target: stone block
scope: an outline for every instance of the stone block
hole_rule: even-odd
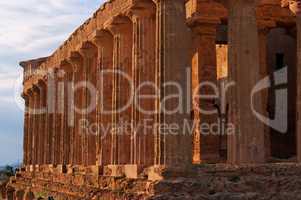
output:
[[[86,172],[86,167],[85,166],[77,165],[72,167],[74,168],[72,170],[74,174],[85,174]]]
[[[84,175],[78,174],[77,174],[73,175],[73,177],[72,184],[82,186],[84,185],[85,181]]]
[[[57,173],[63,173],[63,174],[67,173],[67,166],[65,165],[57,165],[55,169]]]
[[[162,173],[163,167],[157,166],[151,166],[148,170],[148,180],[153,181],[158,181],[164,179],[164,176],[163,178]]]
[[[103,171],[103,167],[98,165],[94,165],[86,167],[86,174],[94,175],[97,176],[102,175]]]
[[[48,171],[49,173],[53,173],[55,170],[55,166],[51,164],[49,165],[48,166]]]
[[[107,176],[117,177],[121,177],[125,176],[125,174],[124,165],[108,165],[104,167],[104,175]]]
[[[98,176],[92,175],[85,175],[85,185],[94,187],[98,187]]]
[[[26,172],[30,172],[30,165],[27,165],[25,168]]]
[[[72,165],[68,165],[66,166],[67,168],[67,174],[72,174],[73,173],[73,169]]]
[[[186,177],[191,177],[195,176],[195,173],[196,169],[192,166],[172,166],[158,165],[154,165],[156,166],[151,166],[148,170],[148,180],[153,181],[159,181],[167,178]]]
[[[138,165],[125,165],[124,168],[125,176],[128,178],[133,179],[137,179],[139,174],[143,171],[143,167]]]
[[[29,172],[34,172],[34,165],[30,165],[29,168]]]

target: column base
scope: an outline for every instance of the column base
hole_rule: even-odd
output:
[[[98,165],[93,165],[89,166],[86,166],[86,169],[84,177],[85,177],[85,185],[93,187],[98,187],[98,184],[99,176],[102,175],[103,171],[103,167]]]
[[[51,164],[49,164],[47,170],[47,172],[52,173],[55,171],[55,165]]]
[[[204,156],[198,160],[194,160],[193,163],[194,164],[204,164],[202,163],[209,164],[214,164],[224,162],[226,162],[226,159],[216,154],[206,154],[208,155]]]
[[[39,165],[35,165],[34,167],[34,171],[39,172],[41,171],[41,166]]]
[[[73,166],[72,167],[72,173],[75,174],[80,174],[84,175],[86,172],[86,167],[81,165],[75,165]]]
[[[34,172],[34,165],[30,165],[29,168],[29,172]]]
[[[67,166],[65,165],[60,164],[55,167],[55,172],[57,173],[61,173],[66,174],[67,172]]]
[[[95,165],[90,166],[86,167],[86,174],[89,174],[98,176],[103,174],[103,166]]]
[[[73,172],[73,166],[72,165],[68,165],[66,166],[67,170],[67,174],[72,174]]]
[[[103,172],[105,176],[120,177],[124,177],[125,175],[125,168],[124,166],[126,165],[107,165],[106,167],[105,165]]]
[[[86,171],[85,166],[79,165],[75,165],[73,166],[72,166],[70,170],[71,170],[72,176],[72,184],[79,186],[81,186],[85,184],[85,175]]]
[[[30,172],[30,165],[26,165],[25,167],[25,171],[28,172]]]
[[[48,168],[48,165],[40,165],[39,169],[40,167],[40,172],[47,172]]]
[[[148,180],[153,181],[159,181],[165,179],[177,177],[191,177],[195,176],[195,171],[192,165],[188,166],[173,166],[159,165],[155,165],[148,168]]]
[[[141,174],[143,170],[143,166],[139,165],[125,165],[124,167],[124,171],[126,178],[133,179],[137,179],[139,175],[140,174]]]

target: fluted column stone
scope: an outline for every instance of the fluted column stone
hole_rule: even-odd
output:
[[[97,79],[97,50],[96,46],[89,42],[88,42],[81,48],[80,52],[83,58],[83,65],[86,75],[85,79],[86,81],[84,91],[85,100],[84,101],[85,117],[84,117],[87,121],[90,127],[94,126],[96,122],[97,113],[96,112],[96,97],[95,91],[96,93]],[[86,166],[91,165],[95,165],[96,161],[96,136],[95,134],[97,130],[95,130],[91,129],[87,129],[82,133],[84,137],[83,154],[84,162]]]
[[[113,78],[112,74],[113,64],[113,38],[111,34],[107,31],[103,30],[97,30],[94,34],[93,42],[97,47],[98,51],[97,84],[96,88],[97,92],[97,117],[98,131],[96,147],[96,165],[100,166],[104,166],[112,164],[111,155],[111,141],[112,137],[111,133],[112,111],[112,100]]]
[[[269,67],[267,64],[267,40],[268,34],[272,28],[276,26],[275,22],[267,22],[262,20],[258,20],[257,22],[258,26],[258,36],[259,44],[260,74],[260,79],[263,79],[269,76],[270,72]],[[271,156],[271,141],[270,128],[269,126],[265,124],[264,127],[264,136],[265,156],[264,154],[265,161],[268,161]],[[262,108],[261,110],[263,115],[267,117],[269,116],[268,109],[268,98],[269,100],[268,94],[268,90],[263,90],[265,91],[261,91],[262,97]]]
[[[158,169],[177,169],[183,171],[192,164],[192,134],[185,131],[184,124],[186,122],[190,123],[190,112],[191,106],[189,81],[186,77],[187,73],[191,70],[189,62],[189,54],[182,52],[190,52],[191,39],[191,32],[186,24],[185,5],[185,1],[179,0],[159,0],[155,2],[157,6],[156,35],[156,85],[161,90],[156,102],[156,124],[161,125],[155,129],[155,157],[154,166],[149,172],[149,179],[161,179],[162,175]],[[177,128],[176,132],[171,133],[161,128],[175,124]],[[176,83],[178,87],[166,87],[166,83]],[[164,98],[175,95],[179,98],[174,98],[164,102]],[[182,96],[178,88],[183,92]],[[171,114],[164,109],[171,111]]]
[[[43,165],[41,164],[45,164],[45,162],[44,160],[46,152],[44,147],[46,146],[46,128],[46,116],[47,112],[46,107],[47,103],[46,94],[46,86],[44,82],[43,81],[39,81],[38,85],[39,89],[40,100],[39,111],[39,129],[38,156],[38,164]]]
[[[48,122],[47,126],[48,136],[48,145],[47,143],[49,156],[47,160],[47,164],[56,164],[56,137],[56,120],[55,122],[56,114],[55,116],[56,108],[56,92],[55,73],[54,71],[50,71],[47,75],[48,84],[47,85],[47,116]]]
[[[63,105],[64,103],[63,120],[63,132],[64,136],[63,141],[63,165],[73,164],[72,163],[73,146],[74,136],[74,123],[73,119],[74,115],[74,111],[72,107],[74,95],[73,94],[72,86],[73,82],[73,69],[71,64],[67,61],[63,61],[61,64],[62,69],[64,73],[63,81],[64,83],[64,97],[63,95],[64,100]]]
[[[301,84],[300,86],[301,80],[301,8],[300,1],[294,0],[290,0],[289,3],[289,7],[296,17],[297,38],[297,65],[296,69],[297,77],[296,83],[297,81],[297,93],[296,97],[297,97],[296,101],[297,107],[297,112],[296,117],[297,115],[296,124],[296,134],[297,154],[297,162],[301,162]]]
[[[260,163],[264,162],[264,130],[263,125],[255,116],[251,109],[251,103],[254,109],[259,110],[262,108],[262,96],[257,97],[251,102],[251,95],[252,89],[256,84],[260,77],[260,63],[258,51],[259,51],[258,44],[259,45],[257,24],[256,17],[256,2],[254,0],[250,1],[228,1],[229,15],[229,28],[228,32],[229,40],[229,81],[233,81],[235,85],[231,87],[227,93],[229,96],[228,102],[230,103],[230,118],[229,122],[233,125],[230,133],[228,130],[228,162],[232,164],[255,163]]]
[[[131,145],[131,164],[142,166],[151,166],[154,162],[154,139],[153,128],[146,127],[154,124],[155,99],[146,97],[148,95],[155,95],[155,65],[156,19],[155,4],[149,3],[144,5],[143,9],[139,9],[131,8],[131,16],[133,23],[133,72],[132,70],[135,96],[133,100],[134,104],[132,111],[132,128],[133,126]]]
[[[24,128],[23,145],[23,165],[26,166],[28,165],[28,147],[29,131],[30,120],[29,111],[29,98],[28,94],[24,93],[23,92],[22,96],[25,102],[25,106],[24,123]]]
[[[69,62],[72,64],[73,70],[73,84],[72,89],[73,87],[74,101],[72,107],[72,109],[74,113],[74,133],[72,151],[72,160],[73,160],[72,164],[76,165],[80,165],[83,164],[82,150],[83,148],[82,144],[83,136],[81,132],[80,121],[81,120],[83,115],[82,111],[83,99],[83,89],[80,85],[81,81],[85,80],[84,73],[83,63],[83,59],[81,55],[77,52],[72,52],[69,58]]]
[[[38,158],[39,148],[38,150],[39,144],[39,140],[40,134],[39,129],[40,123],[39,118],[40,120],[40,115],[39,111],[40,107],[40,92],[39,88],[35,85],[33,85],[34,106],[33,121],[33,127],[32,148],[32,163],[34,166],[39,164],[38,162]]]
[[[192,61],[192,91],[193,99],[194,121],[194,152],[193,163],[208,162],[218,162],[220,157],[219,153],[220,145],[219,147],[221,136],[220,138],[221,131],[217,135],[212,128],[204,129],[201,127],[212,127],[218,123],[217,118],[217,110],[215,106],[218,96],[218,91],[216,91],[217,85],[217,77],[216,40],[216,29],[220,21],[217,17],[216,19],[209,19],[197,20],[191,25],[195,34],[194,39],[195,49]],[[224,102],[220,102],[220,109],[224,109],[223,104]]]
[[[112,134],[112,163],[116,165],[130,164],[130,150],[131,132],[131,128],[128,128],[131,123],[131,116],[132,106],[130,101],[132,89],[131,87],[132,75],[132,25],[130,21],[127,17],[119,16],[108,23],[108,28],[113,35],[114,39],[113,46],[113,72],[114,70],[113,79],[113,110],[115,111],[113,114],[113,126],[116,127]],[[121,129],[117,127],[122,125]],[[128,76],[130,80],[126,80]]]

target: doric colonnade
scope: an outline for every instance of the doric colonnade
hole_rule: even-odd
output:
[[[200,107],[205,109],[213,106],[211,101],[198,101],[186,94],[191,93],[186,74],[187,70],[186,66],[192,66],[192,90],[203,81],[217,82],[216,72],[217,70],[215,45],[217,26],[228,21],[229,69],[228,78],[236,82],[236,86],[229,89],[227,99],[230,104],[230,120],[236,127],[236,134],[228,136],[228,162],[234,164],[264,162],[267,155],[265,128],[255,117],[251,111],[249,95],[256,82],[266,74],[265,47],[267,30],[280,22],[286,23],[296,20],[287,8],[283,8],[275,1],[262,1],[261,5],[252,1],[203,1],[191,0],[186,2],[186,8],[183,0],[115,0],[106,3],[83,25],[51,56],[42,60],[27,61],[21,63],[25,70],[24,91],[23,96],[25,100],[26,108],[24,128],[24,164],[31,170],[37,170],[46,165],[67,166],[96,166],[108,175],[119,175],[128,171],[139,171],[145,167],[162,166],[169,168],[186,167],[192,163],[192,150],[194,161],[217,160],[216,149],[217,144],[215,136],[202,136],[196,131],[192,148],[192,136],[188,134],[161,134],[162,130],[157,126],[146,130],[146,134],[141,134],[135,127],[147,119],[153,124],[175,123],[181,125],[185,119],[189,119],[190,112],[188,104],[192,101],[195,122],[214,122],[218,117],[214,115],[203,115],[195,108]],[[103,110],[117,110],[127,103],[131,93],[131,88],[120,72],[126,73],[133,82],[134,91],[142,82],[152,82],[160,89],[155,98],[135,99],[123,112],[104,113]],[[176,81],[184,92],[181,109],[189,112],[180,112],[170,115],[164,112],[159,112],[164,106],[172,109],[177,104],[177,100],[171,99],[163,105],[162,100],[167,96],[178,92],[172,87],[164,87],[164,83]],[[106,133],[102,130],[92,134],[86,129],[82,129],[81,118],[98,127],[105,127],[125,121],[131,124],[126,130],[111,127]],[[266,99],[265,93],[255,103],[256,110],[262,112]],[[137,103],[147,110],[157,110],[155,114],[140,113],[133,103]],[[84,84],[93,84],[97,92],[90,96],[89,85],[78,85],[82,80]],[[152,95],[154,90],[141,87],[140,94]],[[90,104],[95,105],[96,109],[90,112],[86,108]],[[120,73],[108,73],[103,76],[99,75],[107,71],[111,71]],[[205,94],[211,94],[210,89],[204,89]],[[268,11],[279,11],[276,15]],[[38,72],[46,69],[47,74]],[[298,159],[301,154],[298,147]]]

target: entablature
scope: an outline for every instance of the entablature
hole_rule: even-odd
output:
[[[116,17],[122,15],[126,16],[132,8],[138,9],[142,9],[147,7],[152,0],[109,0],[102,5],[93,15],[93,16],[84,22],[80,27],[76,29],[66,41],[49,57],[45,58],[44,62],[39,64],[38,69],[45,71],[52,68],[59,68],[62,61],[65,60],[69,60],[69,56],[70,56],[72,52],[79,52],[83,46],[87,41],[92,41],[96,30],[104,30],[104,24]],[[24,81],[24,85],[30,85],[37,77],[30,77],[30,79],[35,79],[25,83]]]
[[[197,25],[200,20],[202,24],[206,22],[206,19],[209,23],[213,20],[220,20],[226,23],[228,16],[228,11],[227,7],[230,0],[188,0],[186,4],[186,13],[187,21],[190,26]],[[258,21],[259,21],[269,24],[274,23],[280,26],[285,26],[289,27],[295,25],[295,17],[293,13],[287,8],[283,6],[279,0],[261,0],[256,2],[257,4],[257,8],[256,12]]]

